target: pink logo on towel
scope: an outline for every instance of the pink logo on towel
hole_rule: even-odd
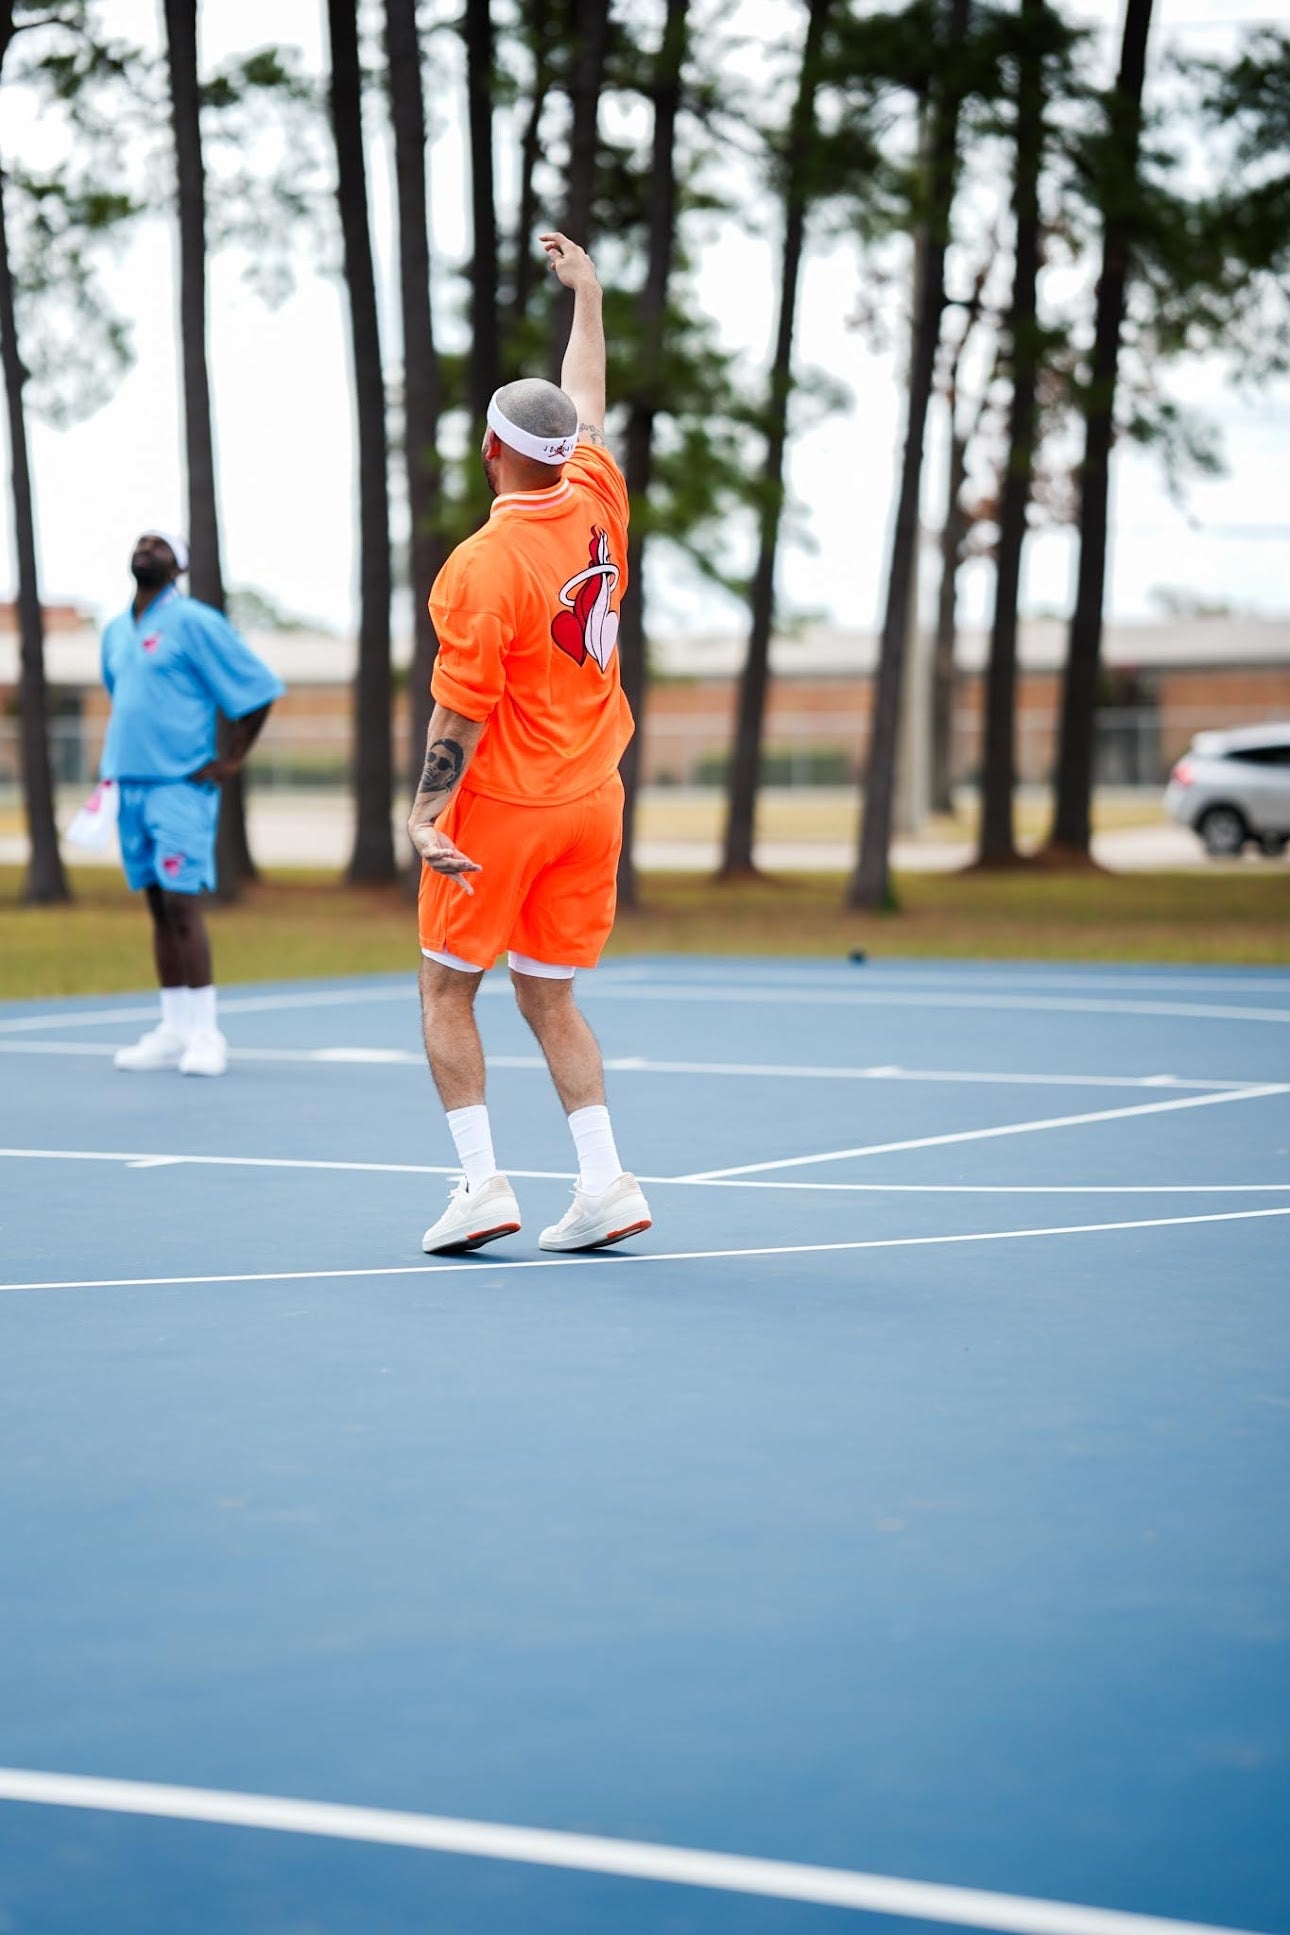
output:
[[[163,857],[161,864],[162,870],[168,877],[173,878],[178,877],[183,865],[183,856],[171,854]]]
[[[142,648],[145,652],[154,653],[161,643],[161,633],[154,633],[149,635],[142,640]]]

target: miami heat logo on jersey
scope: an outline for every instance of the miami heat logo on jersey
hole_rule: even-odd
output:
[[[621,575],[620,567],[611,560],[608,538],[603,530],[593,527],[589,547],[589,565],[566,582],[559,594],[562,608],[551,621],[552,641],[579,666],[590,656],[604,673],[615,650],[620,617],[611,607],[611,597]]]

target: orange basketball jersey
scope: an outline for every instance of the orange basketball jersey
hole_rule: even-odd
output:
[[[494,502],[487,525],[457,546],[437,577],[428,603],[440,647],[431,683],[436,701],[468,718],[487,723],[464,783],[464,789],[504,801],[549,805],[574,800],[600,786],[616,768],[634,727],[622,689],[616,645],[621,601],[627,580],[628,499],[624,478],[604,447],[583,441],[566,464],[561,482],[543,491],[500,495]]]

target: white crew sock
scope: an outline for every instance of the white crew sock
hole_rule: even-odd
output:
[[[192,1032],[188,987],[161,987],[160,993],[162,1024],[186,1041]]]
[[[217,1032],[216,990],[213,984],[198,988],[187,988],[190,1032]]]
[[[480,1104],[447,1112],[447,1121],[465,1177],[467,1192],[477,1189],[498,1173],[494,1152],[487,1106]]]
[[[603,1105],[593,1105],[570,1113],[568,1120],[579,1162],[579,1186],[590,1194],[603,1194],[623,1172],[616,1147],[608,1109]]]

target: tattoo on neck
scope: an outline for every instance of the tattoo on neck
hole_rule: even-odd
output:
[[[453,739],[439,739],[429,745],[419,791],[424,794],[438,794],[450,792],[462,776],[465,762],[464,749]]]

